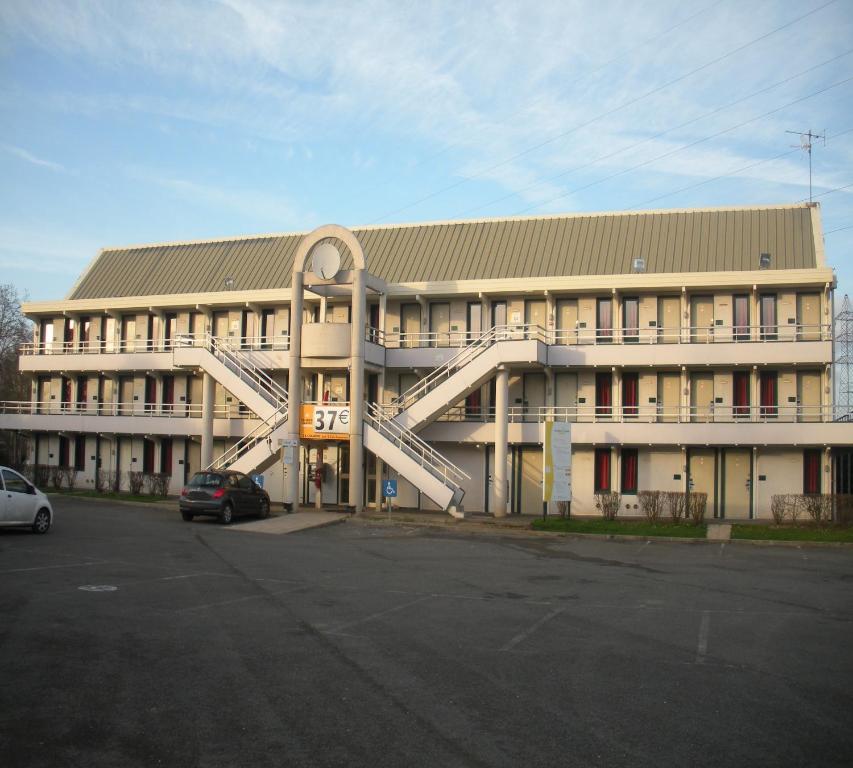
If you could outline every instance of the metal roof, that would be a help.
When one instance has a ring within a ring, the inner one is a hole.
[[[802,205],[759,208],[707,209],[569,215],[397,225],[353,229],[362,244],[370,272],[391,283],[621,274],[631,273],[634,258],[644,257],[647,273],[737,271],[756,270],[760,253],[771,253],[771,270],[818,267],[810,205]],[[103,249],[67,298],[83,299],[222,291],[226,277],[233,277],[235,290],[290,288],[293,256],[305,232],[230,239]]]

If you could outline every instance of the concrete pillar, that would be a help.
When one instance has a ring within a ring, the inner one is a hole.
[[[304,276],[302,270],[293,272],[290,313],[290,363],[289,367],[288,418],[287,438],[292,441],[292,449],[293,464],[283,467],[286,472],[284,502],[292,505],[292,509],[297,509],[299,504],[299,427],[302,391],[301,350],[301,336],[303,317],[303,292]]]
[[[351,417],[350,436],[349,504],[357,514],[362,511],[364,495],[363,457],[364,380],[365,329],[366,325],[366,269],[354,269],[353,273],[352,302],[350,393],[350,413]]]
[[[215,381],[209,373],[205,372],[203,376],[202,409],[201,461],[201,468],[204,469],[212,463],[213,459],[214,412],[215,402]]]
[[[504,366],[497,370],[495,393],[495,432],[494,479],[494,496],[495,504],[494,515],[499,518],[507,515],[507,472],[509,377],[508,371]]]

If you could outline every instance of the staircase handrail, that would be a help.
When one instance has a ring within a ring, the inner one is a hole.
[[[373,403],[368,403],[364,421],[374,428],[387,439],[392,442],[411,458],[418,462],[423,468],[442,480],[446,484],[455,488],[459,488],[465,480],[471,480],[469,475],[432,448],[413,432],[399,424],[395,421],[384,416],[382,410]]]
[[[539,324],[505,324],[494,326],[483,333],[443,364],[435,369],[413,386],[392,400],[392,404],[404,409],[410,401],[427,393],[441,381],[448,378],[459,369],[468,364],[496,342],[506,340],[524,340],[535,339],[547,343],[547,332]]]
[[[206,469],[207,471],[226,468],[250,450],[274,431],[288,418],[288,407],[285,402],[269,419],[263,421],[254,429],[213,461]]]
[[[253,382],[258,393],[274,406],[278,407],[280,403],[287,403],[287,391],[264,371],[253,363],[243,355],[238,355],[235,350],[221,339],[210,334],[206,333],[195,337],[203,339],[203,346],[228,367],[242,380],[246,382],[246,378],[241,374],[246,373],[250,381]]]

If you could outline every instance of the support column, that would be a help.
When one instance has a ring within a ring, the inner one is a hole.
[[[206,468],[213,462],[213,449],[215,393],[215,381],[209,373],[205,372],[203,376],[201,453],[201,470]]]
[[[495,504],[494,515],[499,518],[507,515],[507,473],[508,431],[509,374],[505,367],[499,367],[496,376],[495,399],[495,423],[494,484],[494,496]]]
[[[288,390],[288,419],[287,438],[292,441],[293,448],[291,448],[293,464],[283,466],[286,476],[284,485],[285,489],[283,502],[291,505],[292,510],[297,510],[299,503],[299,430],[302,390],[301,351],[301,336],[303,317],[303,287],[304,279],[302,271],[294,271],[292,281],[290,315],[290,356]]]
[[[349,504],[357,514],[363,510],[364,491],[363,458],[364,381],[365,330],[366,326],[366,269],[355,269],[353,273],[350,378],[350,414],[351,418],[350,437]]]

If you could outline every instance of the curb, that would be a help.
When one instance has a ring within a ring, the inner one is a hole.
[[[517,535],[561,539],[586,539],[616,541],[660,541],[670,543],[697,545],[705,544],[710,545],[726,544],[753,545],[765,547],[810,548],[853,548],[853,542],[798,541],[762,539],[731,539],[726,541],[712,540],[702,537],[685,537],[651,536],[625,534],[540,531],[528,527],[508,526],[461,521],[450,521],[446,522],[422,520],[407,520],[382,518],[374,516],[349,519],[353,522],[372,525],[392,525],[455,530],[459,532],[490,533],[497,535]]]
[[[116,498],[110,498],[99,496],[88,496],[65,493],[49,492],[45,494],[51,499],[68,499],[80,501],[92,501],[98,503],[111,503],[137,507],[150,506],[172,509],[177,502],[177,497],[172,498],[160,499],[154,498],[150,501],[141,501]]]

